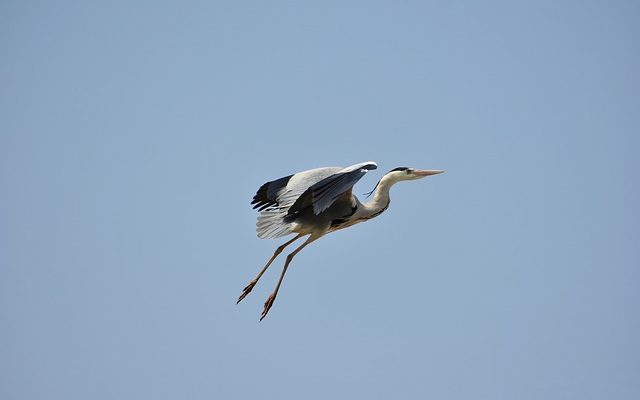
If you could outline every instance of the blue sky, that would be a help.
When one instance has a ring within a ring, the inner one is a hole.
[[[449,399],[637,399],[640,395],[640,279],[638,163],[640,106],[639,6],[633,2],[321,2],[8,2],[0,6],[0,290],[0,397],[10,399],[227,399],[426,398]],[[249,201],[261,183],[313,167],[346,165],[374,159],[380,166],[361,180],[354,193],[367,193],[384,172],[398,166],[447,170],[446,174],[393,187],[391,208],[377,219],[322,238],[295,257],[270,316],[258,323],[262,303],[274,287],[283,259],[277,261],[243,304],[234,305],[238,294],[283,240],[258,240]]]

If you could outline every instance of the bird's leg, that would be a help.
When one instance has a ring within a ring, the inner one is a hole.
[[[251,292],[253,288],[261,277],[272,263],[279,254],[289,245],[304,235],[298,234],[292,239],[277,248],[273,255],[264,267],[258,274],[243,290],[243,291],[239,297],[236,304],[237,304],[247,296]]]
[[[275,300],[287,269],[294,256],[299,252],[306,246],[312,242],[318,239],[320,236],[311,235],[306,241],[287,256],[285,262],[284,267],[274,291],[267,299],[264,304],[264,308],[262,312],[260,320],[264,319],[268,313],[273,304]]]

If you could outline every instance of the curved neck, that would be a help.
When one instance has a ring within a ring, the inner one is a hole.
[[[390,203],[390,198],[389,194],[391,186],[397,182],[386,175],[385,174],[375,187],[371,200],[363,204],[363,209],[364,213],[367,218],[372,218],[378,215],[387,209]]]

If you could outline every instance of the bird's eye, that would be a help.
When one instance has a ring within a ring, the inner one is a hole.
[[[411,169],[407,169],[406,172],[408,174],[412,174],[415,172]]]

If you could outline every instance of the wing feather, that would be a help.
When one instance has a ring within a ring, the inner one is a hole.
[[[331,206],[338,197],[349,190],[370,170],[376,169],[377,165],[373,162],[366,162],[353,165],[343,169],[319,181],[311,186],[301,194],[291,206],[288,211],[289,217],[309,205],[313,205],[314,214],[318,215]]]
[[[259,188],[251,203],[254,209],[258,209],[261,213],[258,217],[256,230],[259,238],[274,238],[287,235],[292,232],[294,225],[291,221],[286,220],[287,215],[290,208],[311,186],[343,169],[340,167],[325,167],[304,171],[266,183]]]

